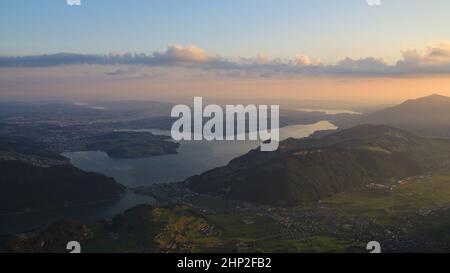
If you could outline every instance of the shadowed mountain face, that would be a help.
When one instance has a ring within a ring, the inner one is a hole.
[[[69,160],[61,155],[54,153],[45,148],[43,144],[32,141],[31,140],[19,137],[12,137],[0,136],[0,162],[13,160],[40,166],[45,166],[60,165],[69,164]]]
[[[360,117],[355,122],[361,124],[385,124],[397,127],[417,134],[422,136],[439,137],[450,137],[450,97],[442,96],[437,94],[414,100],[409,100],[399,105],[376,112]]]
[[[113,179],[100,174],[85,172],[70,165],[68,159],[60,155],[47,150],[43,144],[23,138],[0,137],[0,213],[14,213],[76,205],[94,202],[99,202],[118,198],[124,187],[116,183]]]
[[[49,167],[46,168],[22,163],[17,161],[0,162],[0,172],[2,175],[0,182],[0,213],[11,213],[68,206],[84,204],[92,202],[101,202],[118,198],[125,187],[118,184],[112,179],[100,174],[86,172],[69,165],[64,165]]]
[[[370,183],[385,183],[392,178],[400,178],[417,175],[437,167],[450,157],[450,141],[422,138],[401,130],[389,126],[361,125],[317,139],[289,139],[280,143],[280,149],[276,152],[261,152],[257,149],[233,160],[225,167],[217,168],[200,175],[189,178],[187,182],[192,190],[199,192],[226,196],[230,198],[255,202],[280,205],[292,205],[303,204],[316,201],[333,194],[364,186]]]

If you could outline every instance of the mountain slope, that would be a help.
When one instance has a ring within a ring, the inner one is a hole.
[[[280,143],[280,149],[275,152],[262,152],[257,149],[251,151],[247,154],[232,160],[227,166],[211,170],[200,175],[189,178],[187,182],[192,190],[203,193],[222,195],[230,198],[262,203],[281,205],[297,205],[316,201],[333,194],[357,187],[362,187],[370,183],[384,183],[390,178],[399,178],[417,175],[434,168],[446,160],[450,159],[450,141],[422,138],[389,126],[361,125],[317,139],[289,139]]]
[[[25,138],[17,137],[0,136],[0,162],[13,160],[18,161],[29,164],[46,167],[46,166],[61,165],[69,164],[69,160],[61,155],[54,153],[48,150],[44,145]]]
[[[155,207],[148,205],[139,205],[124,212],[114,217],[111,223],[104,221],[89,225],[68,221],[53,224],[44,230],[22,235],[10,235],[0,236],[0,252],[49,252],[53,253],[57,252],[64,253],[69,252],[66,248],[67,242],[75,240],[81,243],[83,252],[105,253],[118,252],[177,252],[177,253],[198,251],[198,249],[207,249],[220,243],[216,226],[210,219],[188,206],[182,205],[163,207]]]
[[[86,172],[69,165],[62,165],[50,167],[45,167],[35,166],[17,161],[5,161],[0,163],[0,171],[1,175],[0,184],[0,213],[12,213],[68,206],[69,205],[78,205],[93,202],[99,202],[118,198],[124,187],[116,183],[113,179],[100,174]]]
[[[46,149],[45,145],[25,138],[17,137],[0,136],[0,213],[14,213],[76,205],[94,202],[99,202],[118,198],[124,187],[116,183],[113,179],[100,174],[85,172],[70,165],[69,159]]]
[[[423,136],[442,137],[450,137],[450,97],[435,94],[430,96],[421,98],[414,100],[409,100],[399,105],[376,112],[359,117],[354,123],[365,124],[384,124],[394,126]]]

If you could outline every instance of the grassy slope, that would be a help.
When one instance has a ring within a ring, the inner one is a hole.
[[[171,207],[156,208],[149,206],[138,206],[115,218],[111,224],[99,223],[82,228],[71,226],[74,231],[69,234],[71,239],[77,239],[76,234],[85,234],[78,239],[82,242],[83,252],[150,252],[154,251],[183,252],[347,252],[355,251],[365,252],[364,242],[349,241],[321,233],[314,234],[302,240],[283,240],[279,237],[281,225],[267,216],[250,211],[245,212],[233,210],[238,206],[242,206],[242,202],[206,196],[197,196],[190,201],[197,210],[185,204]],[[443,247],[436,250],[444,249],[450,240],[448,233],[450,226],[450,210],[442,210],[450,205],[450,170],[420,179],[416,178],[388,193],[383,193],[373,190],[364,190],[342,193],[321,201],[320,205],[344,218],[373,217],[377,219],[377,223],[384,226],[393,226],[402,225],[403,216],[412,216],[413,226],[407,226],[406,233],[412,238],[420,238],[425,241],[431,240],[443,243]],[[11,242],[19,250],[34,242],[47,241],[58,241],[53,230],[42,235],[34,237],[27,241]],[[328,218],[324,218],[320,225],[328,226]],[[299,212],[311,209],[307,207],[298,207]],[[67,233],[68,228],[60,228],[61,232]],[[434,210],[440,213],[427,213]],[[206,227],[207,233],[202,232]]]
[[[388,193],[361,191],[348,192],[335,195],[322,201],[323,205],[335,208],[339,208],[342,213],[347,216],[362,215],[370,215],[386,219],[394,220],[400,216],[405,214],[416,213],[426,210],[450,206],[450,172],[446,172],[427,177],[414,179],[402,185],[397,185],[395,189]]]
[[[252,212],[243,213],[233,212],[233,208],[243,204],[238,201],[226,200],[216,197],[198,196],[192,199],[192,204],[196,207],[209,209],[203,213],[206,217],[192,214],[190,207],[180,207],[176,210],[164,208],[155,209],[152,215],[153,219],[151,223],[142,222],[142,211],[137,214],[132,222],[143,223],[144,230],[133,230],[133,239],[123,244],[121,248],[134,246],[137,241],[136,237],[148,239],[147,243],[163,249],[169,248],[175,241],[181,250],[197,252],[331,252],[366,251],[363,243],[353,242],[318,234],[302,240],[281,240],[279,236],[281,225],[266,216],[262,216]],[[403,185],[398,185],[391,193],[383,193],[373,190],[364,190],[342,193],[321,201],[321,205],[345,217],[351,218],[360,216],[375,217],[381,225],[399,225],[401,217],[407,215],[415,217],[428,211],[450,206],[450,171],[423,178],[416,178]],[[450,241],[447,233],[450,226],[450,212],[447,217],[430,215],[421,217],[415,225],[407,230],[411,237],[424,236],[432,240]],[[214,232],[207,236],[200,235],[198,231],[205,226],[214,226]],[[298,207],[299,211],[309,209],[304,207]],[[243,220],[253,222],[247,225]],[[155,239],[150,243],[150,237]],[[124,234],[130,233],[124,230]]]

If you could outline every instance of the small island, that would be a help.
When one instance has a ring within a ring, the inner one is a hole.
[[[157,135],[147,132],[132,132],[116,131],[88,137],[85,140],[85,144],[82,150],[94,150],[106,152],[109,157],[127,159],[142,158],[162,155],[171,154],[176,154],[179,146],[179,143],[171,141],[170,136]]]

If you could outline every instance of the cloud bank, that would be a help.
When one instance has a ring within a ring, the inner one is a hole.
[[[381,58],[370,57],[358,59],[354,59],[347,57],[333,64],[325,64],[318,59],[314,59],[306,55],[298,55],[291,59],[269,59],[260,55],[254,58],[240,58],[234,59],[210,55],[203,49],[192,45],[184,46],[178,45],[170,46],[164,51],[147,54],[128,53],[120,54],[111,53],[106,55],[63,53],[28,56],[8,56],[0,57],[0,67],[48,67],[66,65],[126,65],[152,67],[171,67],[192,68],[213,71],[222,75],[251,75],[263,77],[286,76],[342,75],[347,76],[398,76],[424,74],[428,75],[435,74],[450,74],[450,43],[446,42],[420,49],[408,49],[401,52],[402,58],[394,64],[389,64]],[[118,70],[112,74],[121,74],[122,71]]]

